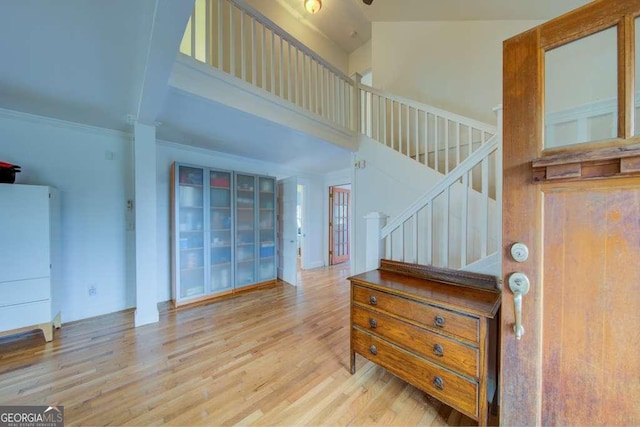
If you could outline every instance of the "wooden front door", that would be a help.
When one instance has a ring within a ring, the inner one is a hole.
[[[331,187],[329,197],[330,212],[329,235],[330,248],[329,255],[330,265],[338,264],[349,261],[349,206],[350,190],[336,187]]]
[[[504,425],[640,425],[640,236],[640,139],[633,123],[636,118],[636,31],[640,31],[640,1],[603,0],[594,2],[504,42],[504,121],[503,276],[500,422]],[[516,296],[521,296],[522,338],[516,339]],[[518,263],[515,258],[526,255],[521,246],[513,256],[510,249],[516,241],[526,244],[529,258]],[[513,276],[514,271],[526,274],[530,283],[528,294],[523,277]],[[564,83],[553,80],[564,73],[569,77]],[[582,66],[571,63],[581,57],[585,60]],[[582,97],[587,93],[593,95],[589,101]],[[510,290],[509,277],[513,282],[515,291]],[[592,83],[584,84],[592,73]],[[610,89],[611,95],[601,95]]]

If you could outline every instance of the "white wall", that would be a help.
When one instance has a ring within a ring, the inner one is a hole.
[[[264,162],[162,141],[158,141],[157,145],[157,234],[158,256],[158,301],[171,300],[170,223],[170,167],[173,162],[187,163],[226,170],[231,170],[273,176],[279,179],[294,175],[298,175],[298,183],[305,186],[305,205],[304,212],[308,215],[305,219],[307,244],[308,249],[305,257],[310,268],[323,266],[322,249],[322,188],[323,180],[321,176],[305,175],[299,175],[294,171],[284,169],[276,164]]]
[[[62,265],[60,270],[61,280],[59,292],[63,323],[124,309],[135,305],[135,286],[132,266],[133,254],[131,250],[132,232],[127,230],[127,199],[133,199],[131,137],[125,134],[0,109],[0,160],[20,165],[24,171],[17,176],[17,183],[55,186],[60,192],[62,225],[61,229]],[[88,290],[91,285],[96,286],[97,294],[90,297]]]
[[[395,94],[403,96],[488,123],[495,124],[495,116],[491,109],[502,102],[502,41],[540,23],[540,21],[454,21],[448,22],[373,22],[372,27],[372,58],[373,86]]]
[[[352,250],[352,273],[356,274],[365,271],[366,224],[363,216],[373,212],[381,212],[393,218],[441,179],[442,175],[415,162],[410,160],[405,156],[383,145],[364,136],[360,136],[360,149],[356,156],[360,160],[366,160],[365,168],[355,169],[352,181],[353,233]]]
[[[350,76],[355,73],[363,74],[367,72],[371,71],[372,65],[372,44],[371,39],[364,44],[349,55],[349,71],[348,75]]]

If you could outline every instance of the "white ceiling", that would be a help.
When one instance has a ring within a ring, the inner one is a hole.
[[[284,7],[298,19],[315,28],[339,46],[347,53],[351,53],[371,38],[371,23],[389,21],[399,22],[406,21],[488,20],[548,20],[587,3],[591,0],[374,0],[371,6],[364,5],[362,0],[322,0],[323,6],[319,13],[312,15],[305,11],[302,0],[254,0],[269,17],[269,8]]]

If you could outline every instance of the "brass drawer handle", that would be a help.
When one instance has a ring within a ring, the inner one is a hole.
[[[377,305],[377,300],[376,296],[372,296],[374,295],[370,296],[369,301],[371,305]]]
[[[372,329],[378,328],[377,327],[377,320],[372,318],[369,319],[369,324]]]
[[[437,376],[433,378],[433,385],[436,389],[440,390],[444,390],[444,383],[443,379]]]
[[[438,344],[435,344],[433,348],[433,354],[438,357],[443,357],[444,355],[444,351],[442,345]]]
[[[445,319],[442,316],[436,315],[434,319],[434,325],[438,327],[444,327],[445,323]]]
[[[376,347],[375,345],[371,345],[369,349],[372,355],[377,355],[378,352]]]

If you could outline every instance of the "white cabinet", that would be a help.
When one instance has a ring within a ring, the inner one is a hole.
[[[195,302],[233,292],[240,289],[274,282],[276,278],[275,259],[275,178],[214,169],[192,165],[175,163],[172,167],[172,299],[176,306]]]
[[[7,184],[0,184],[0,336],[35,329],[41,329],[47,341],[51,341],[53,315],[58,312],[54,308],[53,286],[56,280],[59,266],[59,204],[58,193],[54,188],[46,186]]]

